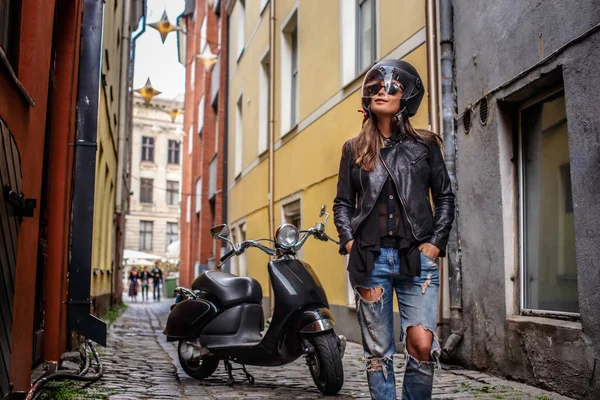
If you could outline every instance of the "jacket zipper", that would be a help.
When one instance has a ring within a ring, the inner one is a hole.
[[[416,235],[412,224],[407,214],[406,209],[405,203],[402,197],[399,192],[398,188],[399,186],[395,180],[394,177],[385,162],[381,156],[380,157],[381,161],[384,166],[385,167],[394,183],[397,195],[401,202],[403,207],[403,212],[411,228],[411,231],[414,237],[418,240],[417,235]]]
[[[428,154],[426,151],[424,154],[417,159],[413,161],[411,161],[411,165],[413,165],[417,163],[426,157]]]

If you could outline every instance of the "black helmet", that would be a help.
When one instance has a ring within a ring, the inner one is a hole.
[[[387,59],[379,62],[372,67],[365,75],[361,89],[362,103],[363,110],[367,119],[372,115],[369,109],[372,96],[379,92],[383,86],[388,94],[394,94],[399,90],[398,85],[392,81],[398,81],[403,87],[403,93],[400,99],[400,107],[396,116],[398,118],[406,118],[414,116],[418,109],[424,95],[424,87],[420,77],[416,69],[410,64],[404,61],[392,59]],[[378,81],[376,83],[368,84],[374,81]]]

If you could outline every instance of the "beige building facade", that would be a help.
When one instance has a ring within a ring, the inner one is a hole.
[[[150,253],[167,258],[167,248],[170,244],[179,240],[180,224],[181,176],[182,144],[183,135],[182,115],[177,115],[173,120],[168,111],[182,109],[182,102],[156,98],[147,106],[142,98],[136,96],[134,100],[133,121],[130,208],[126,221],[125,248]]]

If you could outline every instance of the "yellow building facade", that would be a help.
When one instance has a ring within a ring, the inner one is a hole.
[[[415,66],[428,88],[425,0],[311,1],[280,0],[273,2],[258,0],[230,2],[230,26],[228,116],[229,155],[228,170],[228,221],[235,240],[263,238],[270,236],[270,179],[272,179],[272,231],[284,222],[300,224],[306,230],[320,220],[319,211],[324,204],[330,213],[335,195],[342,144],[360,132],[362,118],[359,91],[365,71],[376,61],[387,58],[404,59]],[[339,255],[336,244],[309,240],[299,256],[314,268],[324,286],[338,326],[337,331],[359,342],[354,305],[354,296],[348,285],[345,258]],[[252,276],[260,282],[265,296],[270,295],[266,264],[269,258],[260,251],[251,249],[232,263],[232,272]],[[412,120],[415,127],[428,128],[429,109],[427,96],[423,101],[419,112]],[[338,238],[332,216],[327,223],[327,234]],[[273,103],[272,116],[269,112],[269,100]],[[274,24],[270,26],[270,15],[274,15]]]
[[[91,297],[97,314],[102,315],[110,308],[114,267],[115,262],[116,230],[115,207],[117,184],[118,137],[119,119],[119,112],[122,44],[121,40],[124,35],[123,28],[123,3],[116,0],[107,0],[104,9],[103,45],[102,62],[102,78],[99,100],[95,189],[93,228]]]

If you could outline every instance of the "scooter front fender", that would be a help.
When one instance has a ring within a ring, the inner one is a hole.
[[[295,331],[302,333],[317,333],[325,331],[332,330],[335,324],[334,318],[330,310],[324,307],[319,307],[315,308],[307,308],[299,310],[296,313],[293,317]]]

